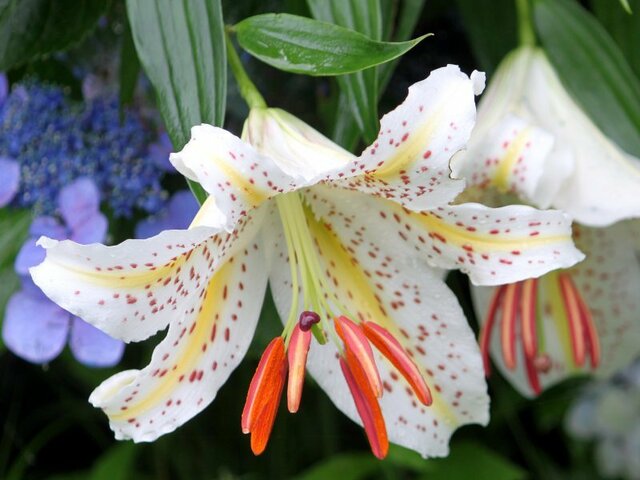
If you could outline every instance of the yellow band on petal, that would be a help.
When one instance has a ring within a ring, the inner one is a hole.
[[[224,298],[228,278],[233,272],[230,260],[221,266],[213,276],[210,281],[202,303],[200,312],[193,322],[193,329],[175,355],[175,362],[168,363],[168,368],[157,375],[158,383],[154,389],[145,397],[127,406],[127,410],[104,411],[112,420],[125,420],[136,417],[145,412],[163,403],[171,394],[180,380],[192,372],[198,363],[202,354],[202,345],[209,343],[212,327],[225,305]]]
[[[269,195],[261,190],[254,184],[247,180],[247,175],[239,172],[228,164],[224,159],[220,158],[214,162],[216,167],[220,169],[229,182],[239,190],[240,190],[245,198],[246,202],[255,207],[259,205],[268,199]],[[261,175],[261,173],[257,171],[256,175]]]
[[[501,159],[492,179],[492,183],[500,192],[506,192],[510,190],[509,180],[520,157],[530,137],[531,128],[525,128],[520,132],[507,147],[505,153]]]
[[[480,245],[484,251],[510,251],[518,247],[518,249],[522,249],[558,243],[571,242],[571,235],[566,235],[544,236],[545,235],[531,236],[509,237],[502,234],[495,235],[470,231],[466,228],[448,223],[431,212],[425,212],[419,213],[402,211],[404,215],[408,214],[413,220],[418,222],[428,231],[440,236],[448,242],[461,247],[467,245]]]
[[[427,117],[425,121],[415,129],[407,133],[406,137],[402,137],[396,141],[397,152],[390,158],[386,159],[383,165],[371,174],[376,177],[388,177],[398,173],[402,170],[409,168],[417,159],[421,159],[427,150],[430,141],[437,127],[441,126],[442,108],[439,108],[435,113]]]

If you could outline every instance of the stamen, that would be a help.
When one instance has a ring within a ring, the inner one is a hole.
[[[339,316],[334,319],[337,334],[341,338],[345,345],[347,354],[351,352],[355,360],[359,365],[366,376],[373,391],[378,398],[382,396],[382,384],[376,364],[374,359],[373,352],[366,337],[360,327],[348,318],[343,316]]]
[[[506,285],[504,300],[502,307],[502,332],[501,341],[503,358],[506,367],[511,370],[515,369],[516,365],[516,335],[515,328],[520,296],[520,282]]]
[[[599,337],[595,326],[591,312],[585,301],[576,289],[580,313],[585,333],[585,339],[590,359],[592,369],[599,367],[601,354]]]
[[[264,351],[250,385],[242,415],[241,424],[243,434],[251,433],[251,447],[254,454],[258,455],[264,451],[272,429],[287,374],[287,364],[283,337],[275,337]]]
[[[538,283],[537,279],[528,279],[522,282],[522,289],[520,309],[522,338],[525,358],[532,361],[537,354],[538,347],[536,325],[537,303],[537,289]]]
[[[288,359],[289,369],[287,395],[287,399],[288,409],[290,413],[295,413],[298,411],[301,399],[305,375],[305,369],[311,338],[311,333],[309,330],[313,324],[309,324],[306,330],[303,329],[302,314],[301,319],[298,325],[294,329],[291,336],[288,351]],[[313,314],[318,318],[315,322],[319,321],[319,316]],[[305,313],[314,313],[312,312],[302,312]]]
[[[540,394],[542,390],[537,369],[536,370],[535,361],[538,352],[537,329],[536,321],[537,311],[537,295],[538,279],[527,279],[521,283],[521,295],[520,312],[522,339],[524,353],[525,371],[530,387],[536,395]]]
[[[565,273],[559,273],[558,280],[563,300],[570,331],[573,359],[576,366],[581,367],[584,365],[586,353],[585,336],[579,303],[578,299],[579,295],[569,275]]]
[[[371,343],[385,356],[404,377],[412,388],[418,398],[424,405],[429,406],[432,402],[432,398],[430,390],[423,377],[419,369],[409,356],[406,351],[396,338],[387,330],[378,324],[366,320],[362,325],[363,332]]]
[[[480,347],[486,376],[489,376],[491,372],[490,358],[489,354],[490,348],[491,335],[494,329],[496,322],[498,309],[500,306],[506,289],[506,285],[503,285],[496,288],[493,294],[488,310],[485,322],[480,334]]]
[[[377,458],[382,459],[387,455],[388,449],[388,440],[385,422],[375,394],[371,387],[367,377],[357,364],[349,364],[341,357],[339,361],[344,376],[355,403],[356,408],[361,419],[371,448],[373,453]]]

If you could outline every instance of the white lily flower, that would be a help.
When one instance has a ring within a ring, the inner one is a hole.
[[[523,45],[504,59],[480,103],[477,123],[466,151],[457,156],[452,163],[455,176],[465,177],[475,189],[474,198],[504,205],[505,197],[498,192],[517,195],[526,202],[545,207],[550,205],[565,210],[583,224],[594,226],[611,225],[619,219],[640,216],[640,161],[624,152],[605,137],[569,96],[542,50]],[[593,372],[606,377],[639,353],[640,323],[636,321],[640,306],[635,298],[640,284],[640,266],[634,250],[631,221],[605,230],[579,226],[578,246],[587,254],[587,260],[572,269],[492,289],[472,286],[476,313],[484,325],[480,341],[487,372],[490,353],[501,371],[522,394],[532,396],[571,375]]]
[[[568,94],[543,51],[531,46],[522,46],[511,53],[502,62],[481,101],[478,110],[478,120],[467,151],[456,158],[452,164],[454,175],[476,185],[492,185],[503,191],[511,191],[532,204],[542,208],[552,206],[571,214],[576,221],[586,226],[607,226],[624,219],[640,217],[640,160],[625,152],[605,136]]]
[[[525,206],[492,209],[476,204],[448,206],[465,184],[449,177],[449,159],[466,144],[475,120],[474,92],[480,79],[477,74],[470,79],[454,66],[446,66],[410,88],[406,102],[381,119],[380,137],[358,157],[351,155],[302,122],[280,110],[256,109],[251,112],[241,139],[220,128],[204,125],[193,127],[191,141],[170,160],[186,176],[200,183],[211,194],[187,231],[166,231],[148,240],[130,240],[113,247],[41,240],[48,258],[31,272],[35,282],[57,303],[116,338],[138,342],[169,326],[167,336],[157,347],[147,368],[122,372],[102,383],[89,400],[106,412],[117,438],[148,442],[178,427],[207,406],[246,352],[255,329],[268,280],[285,329],[267,348],[251,385],[242,417],[242,431],[252,433],[252,450],[260,454],[268,439],[287,371],[285,350],[289,349],[289,409],[297,410],[307,350],[309,371],[341,411],[364,426],[375,455],[385,456],[388,439],[429,456],[447,455],[450,434],[462,424],[488,422],[488,399],[479,350],[455,296],[428,266],[465,269],[477,283],[494,284],[516,281],[575,263],[583,258],[571,241],[570,219],[559,211],[539,211]],[[311,339],[310,327],[326,344]],[[369,341],[382,353],[372,353]]]

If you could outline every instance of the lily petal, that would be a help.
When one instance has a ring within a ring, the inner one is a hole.
[[[432,211],[412,212],[392,202],[324,186],[315,186],[312,191],[323,216],[341,210],[351,216],[359,215],[372,220],[365,227],[368,237],[379,238],[393,237],[401,242],[402,248],[414,249],[432,266],[444,269],[458,269],[469,275],[474,284],[494,285],[511,282],[541,275],[554,269],[570,267],[585,257],[576,249],[571,238],[571,222],[567,215],[558,211],[542,211],[519,205],[497,208],[489,208],[479,204],[465,204],[442,207]]]
[[[319,132],[296,117],[283,110],[271,108],[254,108],[250,112],[243,131],[243,138],[249,142],[261,153],[268,156],[285,172],[293,178],[301,176],[310,184],[316,183],[318,179],[330,171],[341,167],[354,161],[356,157]]]
[[[389,440],[420,452],[424,456],[443,456],[448,452],[448,441],[453,431],[463,424],[488,422],[488,398],[480,354],[474,337],[454,296],[439,277],[417,258],[395,237],[369,235],[367,230],[371,217],[356,204],[363,195],[351,192],[348,200],[358,213],[345,214],[336,208],[331,215],[324,207],[315,187],[306,197],[314,213],[308,213],[307,222],[315,241],[322,270],[326,272],[340,303],[354,320],[374,322],[381,325],[397,338],[429,383],[433,396],[433,404],[428,408],[419,401],[410,385],[380,353],[375,354],[384,391],[380,403],[387,428]],[[336,348],[331,342],[321,346],[313,339],[308,358],[309,371],[340,410],[360,424],[360,417],[341,371]],[[288,265],[283,260],[271,268],[271,288],[280,316],[286,319],[291,303],[291,280]],[[288,258],[283,233],[272,232],[271,240],[275,258]]]
[[[191,316],[202,300],[194,292],[200,291],[208,282],[212,272],[241,246],[236,240],[246,225],[251,233],[245,231],[243,235],[254,235],[259,222],[242,220],[236,232],[228,233],[207,227],[197,227],[187,230],[171,230],[147,240],[128,240],[119,245],[111,247],[96,244],[84,246],[68,241],[58,242],[44,237],[39,243],[48,250],[45,262],[30,270],[34,281],[54,302],[110,335],[125,341],[140,341],[166,327],[170,321],[179,322]],[[256,217],[263,218],[256,211]]]
[[[577,228],[575,236],[577,245],[587,253],[586,260],[561,274],[570,276],[578,292],[590,310],[599,341],[600,351],[600,364],[595,371],[596,376],[607,377],[637,356],[640,339],[640,326],[637,321],[637,313],[640,306],[637,294],[640,288],[640,265],[636,257],[628,224],[623,223],[605,229]],[[542,354],[547,359],[545,367],[537,372],[542,390],[572,375],[590,373],[592,368],[588,361],[581,368],[576,365],[570,340],[571,331],[564,311],[557,272],[553,272],[538,279],[538,341]],[[494,334],[491,343],[491,355],[498,368],[521,393],[528,396],[534,396],[526,370],[523,342],[517,341],[517,367],[513,370],[505,367],[502,358],[499,336]],[[472,290],[477,316],[484,322],[493,289],[475,286]]]
[[[640,159],[626,153],[603,134],[568,94],[546,56],[542,50],[536,50],[532,56],[528,89],[530,105],[535,116],[540,122],[541,127],[553,133],[558,143],[570,145],[575,159],[575,168],[568,181],[559,191],[553,202],[553,206],[569,213],[579,223],[592,226],[605,226],[621,220],[640,216],[640,197],[637,193],[640,189]]]
[[[483,187],[495,187],[500,191],[514,193],[541,208],[548,208],[562,184],[570,174],[573,167],[573,159],[568,151],[554,149],[554,139],[552,135],[515,115],[507,114],[496,126],[484,134],[474,133],[466,151],[462,152],[452,160],[452,170],[455,178],[464,178],[469,184]]]
[[[460,71],[457,66],[450,65],[433,71],[428,78],[411,86],[407,98],[401,105],[381,119],[381,127],[377,140],[363,152],[359,159],[329,176],[341,186],[392,200],[412,210],[423,210],[447,204],[464,189],[464,182],[450,178],[449,161],[454,154],[465,146],[475,121],[475,104],[474,97],[479,81],[478,74],[471,79]]]
[[[254,241],[255,229],[247,228],[233,241],[236,248],[229,250],[222,263],[212,264],[210,268],[214,273],[182,299],[180,306],[187,309],[180,318],[172,318],[166,338],[154,349],[150,364],[144,369],[124,372],[108,379],[91,394],[90,401],[94,406],[102,408],[110,419],[110,425],[117,439],[132,439],[136,442],[152,441],[164,434],[171,432],[197,414],[213,401],[219,389],[244,356],[250,344],[260,312],[267,281],[262,249]],[[202,263],[209,268],[206,255],[198,260],[197,271],[201,271]],[[196,299],[190,306],[184,304],[188,296]],[[208,255],[216,255],[215,250]]]
[[[189,179],[199,182],[214,200],[215,206],[224,220],[224,228],[231,231],[238,219],[276,194],[291,191],[305,182],[299,177],[292,177],[279,168],[272,158],[259,153],[250,145],[234,135],[220,128],[204,124],[191,128],[191,139],[180,152],[171,154],[170,160],[177,170]]]

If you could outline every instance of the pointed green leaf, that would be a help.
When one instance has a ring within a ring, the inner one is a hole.
[[[536,0],[534,9],[535,23],[546,52],[568,90],[594,121],[604,132],[624,149],[633,154],[640,155],[640,82],[633,72],[615,43],[596,19],[576,2],[564,0]]]
[[[208,123],[221,126],[224,118],[226,95],[226,60],[224,30],[220,0],[199,0],[181,1],[165,0],[149,1],[127,0],[127,10],[132,33],[139,59],[156,92],[159,105],[166,127],[175,148],[180,149],[189,140],[191,127],[201,123]],[[198,198],[202,202],[206,195],[200,186],[191,182],[190,186]]]
[[[640,77],[640,56],[638,53],[638,47],[640,44],[640,0],[631,0],[630,7],[634,13],[630,15],[620,8],[611,8],[611,0],[592,0],[592,5],[594,13],[601,24],[605,27],[625,56],[627,60],[633,69],[636,75]]]
[[[254,56],[274,67],[288,72],[320,76],[338,75],[352,73],[384,63],[402,55],[419,43],[426,35],[410,41],[402,42],[383,42],[373,40],[357,32],[328,23],[317,21],[309,18],[286,14],[264,14],[247,18],[239,23],[234,28],[241,46]]]

